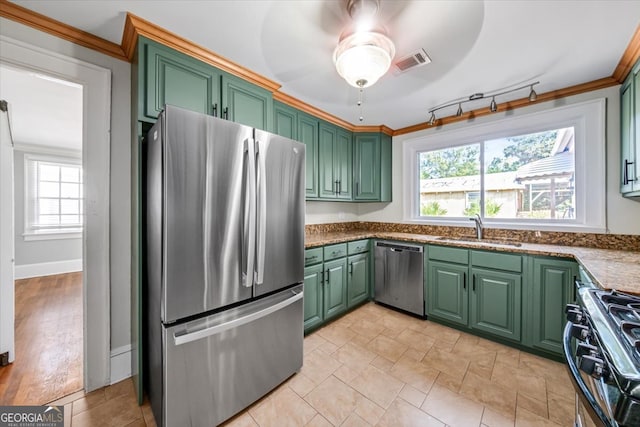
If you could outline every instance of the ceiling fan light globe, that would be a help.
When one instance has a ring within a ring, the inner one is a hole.
[[[395,48],[392,41],[383,34],[376,32],[365,32],[363,33],[354,33],[342,39],[334,51],[334,62],[339,75],[342,77],[351,85],[358,88],[363,88],[371,86],[388,71],[395,53]]]

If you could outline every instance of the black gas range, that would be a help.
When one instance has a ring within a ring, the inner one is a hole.
[[[576,426],[636,427],[640,426],[640,296],[626,294],[619,292],[578,286],[577,293],[577,304],[568,305],[566,311],[568,320],[564,333],[564,352],[577,394]]]

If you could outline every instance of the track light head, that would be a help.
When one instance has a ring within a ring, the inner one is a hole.
[[[461,103],[458,104],[458,109],[456,113],[457,118],[458,117],[462,115],[463,113],[461,106]]]
[[[529,101],[532,102],[537,100],[537,94],[533,88],[533,85],[531,85],[530,87],[531,89],[528,98]]]
[[[492,100],[490,104],[490,111],[492,112],[496,112],[497,110],[497,105],[495,99],[495,97],[492,97]]]
[[[435,124],[436,117],[434,112],[431,112],[431,115],[428,123],[431,127],[432,126]]]

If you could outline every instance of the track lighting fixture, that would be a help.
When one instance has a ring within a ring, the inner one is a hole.
[[[490,105],[490,111],[492,112],[496,112],[497,110],[497,105],[495,100],[495,96],[493,96]]]
[[[453,106],[457,104],[458,106],[455,116],[459,117],[463,115],[462,104],[475,101],[491,97],[491,101],[489,107],[490,112],[497,112],[498,108],[498,104],[496,102],[496,97],[510,93],[527,88],[530,88],[528,99],[531,103],[537,100],[537,94],[534,89],[535,85],[541,83],[538,81],[533,83],[507,90],[499,90],[492,93],[485,94],[483,93],[475,93],[468,97],[468,99],[451,101],[427,111],[430,115],[428,125],[433,126],[436,122],[437,118],[436,117],[435,112],[442,109]]]

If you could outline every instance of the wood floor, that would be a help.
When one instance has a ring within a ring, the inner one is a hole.
[[[82,389],[83,347],[82,273],[78,272],[18,280],[15,283],[15,333],[16,355],[15,362],[5,367],[0,367],[0,405],[42,405]]]

